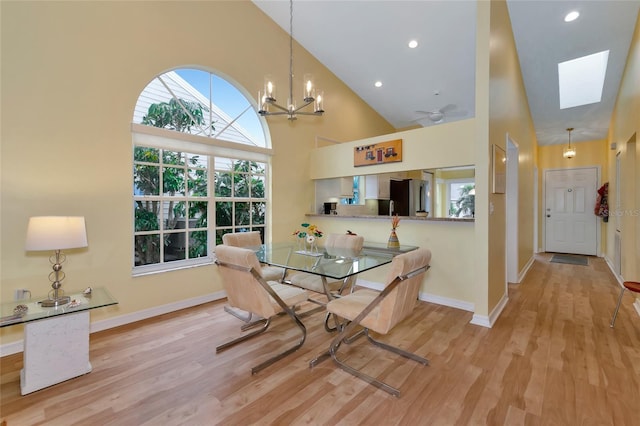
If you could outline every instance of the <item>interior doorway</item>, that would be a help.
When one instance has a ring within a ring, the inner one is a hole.
[[[507,159],[506,172],[507,174],[506,187],[506,269],[507,283],[519,283],[518,256],[518,190],[519,148],[517,142],[513,141],[509,135],[507,135]]]
[[[598,179],[598,168],[593,167],[569,169],[546,170],[544,187],[545,191],[544,203],[545,225],[545,252],[552,252],[590,255],[597,255],[597,217],[593,211],[595,204]]]

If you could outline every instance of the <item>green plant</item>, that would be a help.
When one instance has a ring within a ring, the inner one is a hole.
[[[460,187],[460,196],[456,202],[456,209],[453,215],[457,217],[470,215],[474,217],[475,211],[475,191],[471,191],[475,189],[475,184],[470,184]]]
[[[148,109],[147,115],[143,117],[141,124],[161,128],[166,128],[181,132],[189,132],[194,125],[201,125],[205,123],[202,105],[197,102],[190,101],[183,99],[177,99],[173,98],[168,102],[163,102],[151,104]],[[210,127],[215,130],[213,122]]]

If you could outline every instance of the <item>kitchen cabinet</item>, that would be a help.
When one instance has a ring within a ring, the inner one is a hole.
[[[365,179],[365,199],[375,199],[386,200],[390,199],[390,174],[379,174],[377,175],[367,175]]]
[[[354,180],[353,177],[343,177],[341,178],[340,179],[340,194],[339,194],[341,198],[353,198],[353,184]]]

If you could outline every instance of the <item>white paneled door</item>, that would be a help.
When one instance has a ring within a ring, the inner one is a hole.
[[[597,192],[598,172],[597,168],[578,168],[580,169],[549,170],[545,171],[545,251],[552,252],[591,255],[597,255],[597,217],[594,213]]]

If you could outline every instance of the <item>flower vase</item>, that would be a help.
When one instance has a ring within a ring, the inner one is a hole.
[[[396,233],[396,229],[392,228],[390,236],[388,240],[387,248],[399,248],[400,244]]]
[[[306,239],[305,251],[309,253],[316,253],[317,251],[317,244],[315,236],[309,235]]]

